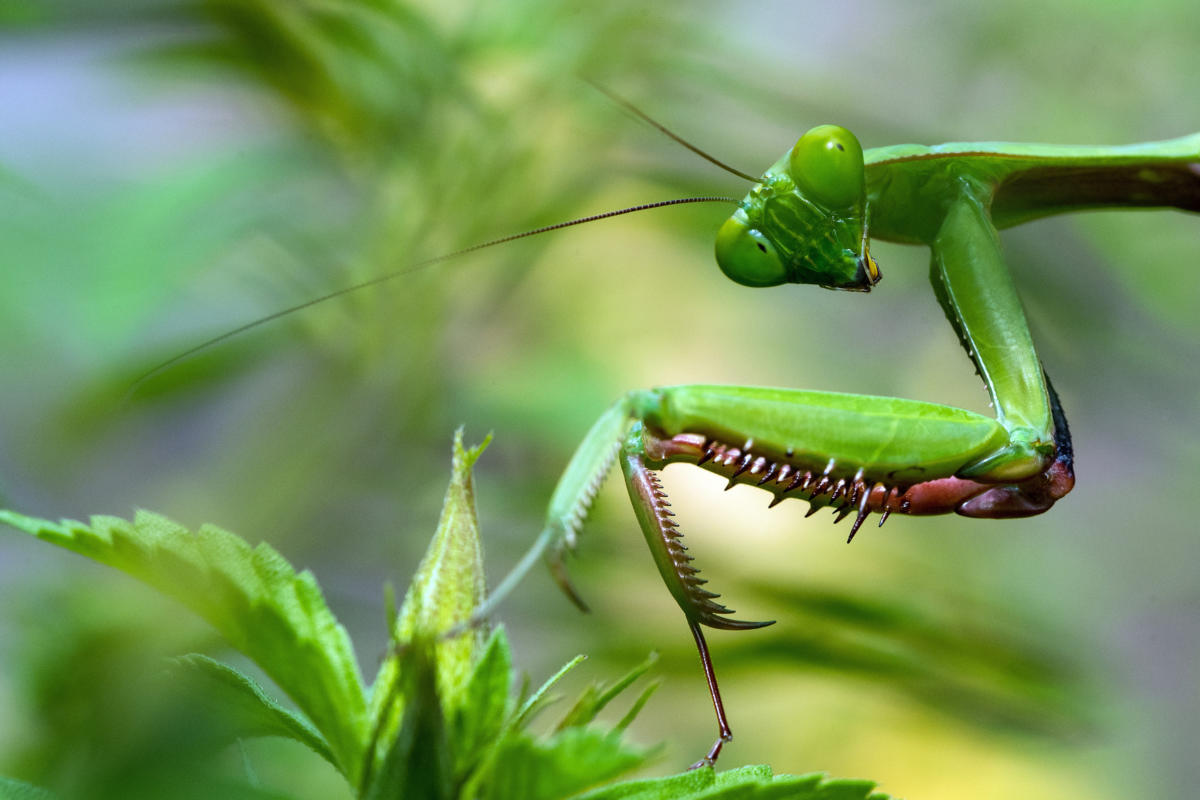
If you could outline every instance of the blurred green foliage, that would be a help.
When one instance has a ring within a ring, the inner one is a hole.
[[[407,531],[430,531],[440,502],[443,441],[458,424],[499,436],[479,479],[490,570],[498,576],[532,538],[555,477],[588,424],[619,392],[634,386],[707,380],[905,395],[980,409],[984,397],[928,289],[924,250],[877,245],[886,281],[866,299],[795,287],[768,293],[732,288],[713,267],[710,243],[723,209],[673,209],[495,249],[320,306],[193,358],[123,396],[137,374],[209,336],[315,295],[464,245],[591,211],[693,193],[739,193],[743,187],[621,112],[579,79],[596,77],[706,149],[754,173],[812,123],[847,124],[868,147],[901,141],[1002,140],[1120,143],[1200,131],[1195,85],[1200,68],[1193,3],[1056,2],[889,4],[476,2],[53,2],[0,6],[0,325],[0,497],[8,507],[51,518],[151,506],[184,521],[258,532],[319,572],[366,665],[384,651],[375,586],[412,572],[426,541],[386,535],[401,518]],[[711,641],[736,736],[722,764],[770,762],[780,771],[871,775],[891,793],[923,798],[1181,795],[1200,781],[1193,752],[1200,712],[1200,600],[1189,498],[1200,452],[1189,436],[1198,408],[1197,219],[1182,214],[1130,212],[1047,219],[1003,236],[1044,359],[1073,423],[1081,483],[1051,514],[1025,521],[897,520],[844,548],[825,522],[784,504],[768,515],[760,494],[668,470],[668,487],[701,565],[738,610],[769,609],[775,628]],[[20,776],[120,761],[127,710],[114,664],[148,663],[197,631],[83,566],[0,537],[0,773]],[[598,613],[583,619],[536,577],[503,609],[520,662],[539,675],[581,650],[606,663],[658,647],[667,683],[631,732],[645,741],[669,740],[668,762],[682,766],[711,738],[711,716],[683,625],[636,539],[622,493],[613,486],[588,527],[576,580]],[[300,796],[327,796],[330,774],[296,766],[304,752],[268,746],[250,753],[266,784]]]

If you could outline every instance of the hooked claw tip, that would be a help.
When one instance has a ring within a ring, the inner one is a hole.
[[[550,553],[547,557],[547,562],[553,578],[556,583],[563,592],[579,610],[585,613],[590,613],[590,608],[574,587],[567,572],[561,550]]]

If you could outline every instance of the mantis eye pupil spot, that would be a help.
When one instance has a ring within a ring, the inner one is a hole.
[[[796,183],[797,189],[808,199],[827,209],[852,209],[861,204],[865,186],[864,160],[860,144],[850,131],[837,125],[820,125],[806,132],[794,145],[788,157],[788,172]]]
[[[724,274],[735,282],[745,286],[756,287],[776,286],[788,281],[787,271],[773,244],[764,233],[750,226],[740,211],[727,219],[718,232],[714,248],[718,265]]]

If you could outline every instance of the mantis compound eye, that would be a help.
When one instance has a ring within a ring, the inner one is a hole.
[[[728,218],[718,231],[715,249],[717,262],[723,273],[732,280],[740,284],[753,287],[763,287],[779,285],[787,281],[787,271],[774,246],[764,234],[752,228],[742,219],[740,211]]]
[[[806,132],[792,148],[789,158],[789,171],[807,198],[831,210],[849,209],[861,203],[865,190],[865,174],[862,148],[856,137],[847,129],[834,125],[821,125]]]

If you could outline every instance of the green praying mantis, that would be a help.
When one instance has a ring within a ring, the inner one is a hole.
[[[934,293],[991,396],[996,418],[944,405],[896,398],[792,389],[711,385],[684,385],[630,391],[599,417],[579,445],[552,494],[543,529],[531,549],[472,619],[485,617],[529,569],[545,556],[559,584],[580,607],[585,607],[565,575],[564,557],[573,547],[600,484],[619,460],[635,515],[664,582],[683,612],[699,652],[718,724],[718,737],[697,766],[713,764],[732,737],[702,627],[742,631],[770,624],[731,618],[733,611],[716,602],[687,552],[657,473],[668,464],[684,462],[772,493],[771,506],[791,497],[806,500],[811,512],[831,507],[839,520],[851,515],[850,540],[871,513],[921,515],[951,513],[986,519],[1042,514],[1073,488],[1072,443],[1063,410],[1038,358],[1015,287],[1003,258],[997,231],[1048,215],[1105,207],[1170,207],[1200,213],[1200,133],[1169,141],[1113,147],[996,143],[888,146],[864,151],[851,131],[830,124],[813,128],[758,178],[736,171],[690,145],[622,100],[613,99],[692,150],[754,184],[742,201],[712,197],[684,198],[611,211],[497,239],[423,262],[272,314],[202,343],[139,379],[241,332],[311,305],[474,250],[612,216],[687,202],[735,202],[737,208],[716,234],[716,263],[731,281],[754,288],[797,283],[868,293],[882,276],[870,252],[871,239],[929,246]]]

